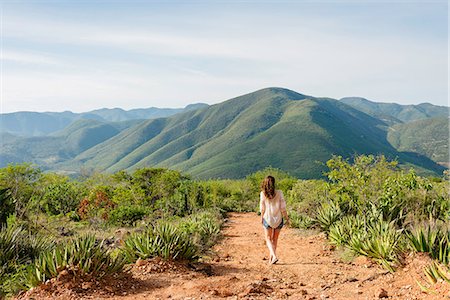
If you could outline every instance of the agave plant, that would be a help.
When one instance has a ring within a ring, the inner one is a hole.
[[[143,233],[132,234],[125,242],[123,249],[129,261],[136,261],[138,258],[145,259],[153,257],[160,257],[166,259],[194,259],[197,255],[197,248],[193,242],[186,233],[179,228],[172,224],[163,222],[157,224]]]
[[[401,231],[396,229],[393,222],[380,221],[368,224],[366,228],[367,231],[361,231],[352,235],[348,244],[349,249],[353,251],[354,253],[372,258],[375,261],[381,264],[390,271],[393,272],[395,266],[398,262],[398,254],[401,249]]]
[[[430,283],[433,284],[437,282],[438,280],[442,280],[447,282],[450,283],[450,271],[448,267],[449,266],[444,266],[438,263],[434,262],[433,261],[430,265],[424,268],[424,273]]]
[[[362,217],[358,215],[354,216],[352,215],[350,216],[346,216],[332,225],[329,230],[329,235],[330,243],[338,246],[347,245],[349,242],[352,236],[359,236],[362,231],[365,231],[365,222]]]
[[[307,215],[304,215],[299,213],[295,211],[290,211],[289,214],[290,226],[294,228],[308,229],[311,228],[314,224],[314,219],[313,219]]]
[[[328,232],[330,227],[338,220],[342,217],[342,212],[338,203],[333,202],[329,202],[327,203],[322,203],[321,207],[318,210],[316,216],[316,220],[320,227],[326,232]]]
[[[112,257],[110,250],[103,246],[103,241],[97,241],[95,237],[91,235],[87,235],[77,239],[73,240],[68,243],[63,245],[59,245],[53,250],[44,252],[35,260],[34,264],[30,265],[27,270],[27,286],[32,287],[46,280],[57,276],[63,269],[68,269],[80,276],[89,276],[99,278],[119,272],[122,270],[126,262],[125,258],[121,255]]]
[[[409,241],[410,246],[414,251],[427,253],[433,258],[444,264],[449,264],[450,260],[450,231],[446,229],[439,227],[426,226],[424,227],[420,227],[407,234]]]

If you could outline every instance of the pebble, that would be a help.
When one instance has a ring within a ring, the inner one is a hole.
[[[389,296],[388,297],[388,292],[382,288],[381,287],[380,293],[379,291],[378,298],[382,299],[380,298],[388,298]]]

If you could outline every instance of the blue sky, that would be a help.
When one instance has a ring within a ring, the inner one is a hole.
[[[264,87],[275,86],[288,88],[308,95],[338,98],[349,96],[360,96],[374,101],[413,104],[428,102],[439,105],[448,105],[448,1],[7,1],[2,3],[2,72],[1,111],[86,111],[99,108],[180,107],[196,102],[217,103]]]

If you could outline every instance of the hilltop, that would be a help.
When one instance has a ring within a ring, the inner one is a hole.
[[[279,168],[301,178],[317,178],[322,176],[325,162],[333,155],[351,157],[357,154],[383,154],[392,159],[397,159],[406,167],[414,166],[423,174],[441,174],[444,168],[436,163],[448,163],[448,157],[440,149],[438,156],[420,147],[412,148],[404,145],[404,139],[392,135],[393,130],[405,133],[410,126],[410,121],[426,120],[448,114],[448,108],[426,104],[415,106],[404,106],[397,104],[382,104],[359,98],[350,98],[338,100],[305,95],[288,89],[272,87],[250,93],[210,106],[200,105],[188,106],[184,111],[168,117],[143,120],[112,122],[101,120],[84,120],[75,122],[50,136],[35,138],[15,138],[5,135],[1,155],[3,165],[8,161],[33,161],[46,168],[76,174],[80,169],[96,171],[116,172],[120,170],[132,170],[147,166],[165,167],[187,172],[197,178],[241,178],[251,173],[269,166]],[[422,145],[428,143],[425,134],[409,137]],[[444,146],[448,145],[441,130],[438,138]],[[443,118],[441,124],[449,126]]]

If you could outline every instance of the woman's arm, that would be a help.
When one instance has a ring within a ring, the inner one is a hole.
[[[260,207],[261,219],[261,223],[263,223],[263,219],[265,211],[265,205],[263,193],[262,191],[260,194]]]
[[[282,192],[280,190],[280,199],[281,203],[280,208],[283,218],[287,221],[284,223],[289,224],[289,217],[286,208],[286,203]]]

